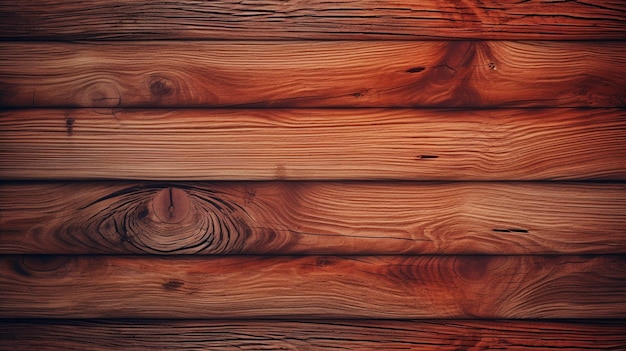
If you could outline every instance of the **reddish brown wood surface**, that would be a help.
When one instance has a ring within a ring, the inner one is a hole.
[[[242,39],[274,38],[325,39],[369,39],[456,38],[525,39],[530,38],[553,39],[624,39],[626,8],[622,0],[552,1],[519,1],[515,0],[455,1],[430,0],[410,1],[373,0],[347,1],[296,0],[284,1],[273,0],[265,1],[148,1],[144,0],[122,1],[106,0],[84,1],[64,1],[42,0],[19,2],[4,0],[0,2],[0,32],[4,38],[67,39],[103,38],[140,39],[150,38],[163,39]]]
[[[252,183],[6,183],[0,186],[0,253],[81,254],[517,254],[626,253],[626,184],[440,183],[333,183],[253,182]]]
[[[230,318],[246,319],[251,318],[372,318],[376,319],[469,318],[557,319],[566,318],[626,318],[626,258],[622,256],[356,256],[349,257],[321,256],[280,257],[242,256],[219,258],[194,257],[52,256],[3,256],[0,261],[0,289],[4,293],[0,302],[0,315],[6,318]]]
[[[39,0],[16,2],[0,1],[0,219],[0,350],[172,350],[176,349],[251,350],[333,350],[626,349],[626,114],[626,4],[623,0],[341,1],[251,1]],[[419,180],[458,181],[433,184]]]
[[[471,110],[390,109],[180,110],[56,109],[52,110],[8,110],[0,112],[0,179],[67,179],[234,180],[391,179],[414,180],[540,180],[587,179],[626,180],[626,117],[621,109]]]
[[[147,321],[143,320],[119,321],[104,320],[100,321],[47,320],[35,322],[5,321],[0,322],[0,350],[77,350],[84,351],[123,350],[222,350],[226,351],[255,350],[303,350],[312,351],[343,350],[378,351],[423,350],[477,350],[500,349],[531,350],[561,349],[576,350],[616,350],[626,346],[626,326],[620,322],[592,321],[584,322],[506,321],[502,320],[490,321],[461,320],[455,321],[398,321],[394,320],[380,321],[242,321],[230,320],[208,321]]]
[[[330,106],[353,107],[531,107],[607,107],[624,106],[626,101],[626,47],[618,42],[573,42],[451,41],[410,42],[242,42],[178,42],[159,41],[153,42],[56,43],[4,43],[0,48],[0,106],[11,107],[206,107],[219,106],[326,107]]]

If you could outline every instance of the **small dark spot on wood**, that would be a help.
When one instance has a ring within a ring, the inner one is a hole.
[[[489,68],[493,70],[496,70],[496,64],[493,62],[489,62],[488,65]]]
[[[66,128],[68,135],[71,135],[73,130],[73,127],[75,120],[74,118],[69,117],[69,114],[66,114],[65,122]]]
[[[178,289],[184,285],[184,282],[183,282],[179,280],[170,280],[162,284],[163,288],[168,291],[174,291]]]
[[[355,98],[359,98],[363,96],[361,93],[357,92],[353,94],[352,94]]]
[[[150,91],[153,95],[157,97],[161,97],[171,95],[173,91],[171,82],[167,79],[162,77],[154,77],[150,83]]]
[[[432,155],[419,155],[415,157],[417,158],[415,159],[435,159],[439,157],[440,156]]]
[[[139,219],[142,219],[148,216],[149,212],[147,207],[146,206],[142,206],[139,210],[139,211],[138,215],[137,215]]]
[[[425,67],[412,67],[414,68],[410,68],[405,72],[412,73],[416,73],[421,72],[425,70]]]
[[[317,259],[316,266],[322,268],[331,265],[331,263],[332,263],[330,259],[324,257],[320,257]]]

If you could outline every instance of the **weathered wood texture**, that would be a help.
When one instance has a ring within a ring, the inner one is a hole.
[[[373,42],[160,42],[49,43],[4,43],[0,48],[0,107],[190,107],[230,106],[317,107],[389,107],[463,107],[500,106],[533,107],[605,107],[624,106],[626,101],[626,46],[619,42],[517,42],[493,41]]]
[[[232,320],[210,321],[149,321],[141,320],[119,321],[104,321],[44,320],[37,322],[13,321],[0,321],[0,350],[14,351],[23,350],[78,350],[85,351],[124,350],[218,350],[223,351],[258,350],[305,350],[309,351],[346,350],[376,351],[423,350],[477,350],[500,349],[531,350],[562,349],[575,350],[618,350],[626,345],[626,327],[623,322],[591,321],[585,323],[532,321],[397,321],[393,320],[381,321],[240,321]]]
[[[626,114],[621,109],[556,109],[534,110],[511,109],[489,110],[334,109],[256,110],[177,110],[55,109],[51,110],[7,110],[0,112],[0,177],[4,179],[103,179],[186,180],[225,180],[392,179],[415,180],[504,180],[589,179],[626,180]]]
[[[3,184],[0,188],[0,254],[36,253],[45,254],[424,254],[473,254],[626,253],[626,184],[447,183],[443,184],[411,183],[315,183],[269,182],[265,183],[61,183]]]
[[[66,39],[104,38],[141,39],[149,38],[164,39],[198,38],[205,39],[229,39],[290,38],[313,39],[467,38],[514,39],[538,38],[545,39],[624,39],[626,8],[622,0],[555,1],[524,1],[510,0],[458,1],[428,0],[398,2],[389,0],[331,1],[312,0],[270,1],[148,1],[144,0],[124,1],[105,0],[87,1],[73,1],[43,0],[21,2],[2,0],[0,4],[0,32],[3,38]]]
[[[257,256],[169,258],[108,256],[4,256],[0,260],[0,289],[4,293],[0,302],[0,314],[5,318],[309,318],[368,318],[405,319],[428,318],[626,318],[626,258],[622,256],[367,256],[338,257],[334,256],[271,257]]]

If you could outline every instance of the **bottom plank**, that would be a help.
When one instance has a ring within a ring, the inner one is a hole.
[[[45,320],[41,321],[0,321],[0,350],[85,350],[89,351],[116,350],[277,350],[391,350],[477,350],[492,349],[543,350],[548,348],[589,350],[594,349],[620,349],[626,346],[626,328],[622,322],[595,321],[582,323],[569,322],[521,321],[470,321],[466,320],[452,321],[292,321],[124,321],[104,320],[88,321],[66,320],[59,321]]]
[[[535,319],[584,318],[589,319],[626,319],[626,257],[622,256],[338,256],[271,257],[267,256],[191,257],[47,256],[0,256],[0,316],[7,318],[147,318],[190,319],[240,318],[324,319],[331,318],[356,319],[502,318]]]

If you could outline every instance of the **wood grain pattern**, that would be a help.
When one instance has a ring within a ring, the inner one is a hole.
[[[457,1],[430,0],[412,1],[371,0],[349,1],[295,0],[285,1],[271,0],[260,2],[229,1],[116,1],[112,0],[78,1],[41,0],[16,3],[4,0],[0,4],[0,32],[4,38],[64,39],[126,39],[150,38],[163,39],[199,38],[203,39],[246,38],[356,39],[459,38],[522,39],[530,38],[553,39],[624,39],[626,7],[621,0],[554,1],[523,1],[511,0]]]
[[[334,183],[253,182],[253,183],[6,183],[0,186],[0,254],[339,254],[467,254],[626,253],[626,184],[440,183]]]
[[[56,256],[3,256],[0,260],[0,289],[4,292],[0,304],[0,315],[9,318],[244,318],[368,318],[377,319],[472,318],[554,319],[567,318],[626,318],[626,258],[622,256],[366,256],[351,257],[321,256],[280,257],[240,256],[221,258],[192,257]]]
[[[504,180],[589,179],[626,180],[626,115],[619,109],[473,110],[348,109],[246,110],[172,110],[56,109],[52,110],[9,110],[0,112],[0,179],[67,179],[220,180],[394,179],[415,180]]]
[[[616,350],[626,346],[626,326],[619,322],[596,321],[580,322],[510,321],[438,321],[434,320],[420,321],[287,321],[240,321],[232,320],[210,321],[147,321],[143,320],[119,321],[104,320],[92,321],[43,320],[35,322],[15,321],[0,321],[0,350],[78,350],[82,351],[125,350],[201,350],[239,351],[243,349],[266,350],[305,350],[309,351],[344,350],[376,351],[423,350],[476,350],[499,349],[532,350],[560,349],[577,350]]]
[[[222,106],[325,107],[334,106],[345,107],[494,107],[498,106],[535,107],[613,107],[626,105],[626,47],[618,42],[509,42],[503,41],[356,42],[158,42],[49,43],[4,43],[0,48],[0,107],[204,107]]]

